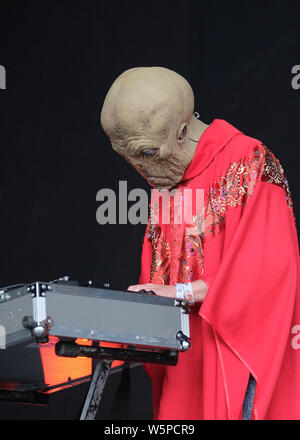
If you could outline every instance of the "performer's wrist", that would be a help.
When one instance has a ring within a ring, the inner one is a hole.
[[[187,282],[189,283],[179,283],[175,284],[176,290],[176,297],[177,299],[186,300],[188,301],[190,305],[194,305],[195,301],[195,299],[191,282]]]
[[[184,299],[189,301],[190,305],[194,305],[196,303],[201,303],[203,302],[208,291],[209,286],[208,283],[200,279],[195,281],[187,283],[178,283],[175,285],[176,289],[176,298],[180,299]]]
[[[194,295],[196,304],[197,303],[202,303],[204,300],[208,291],[209,287],[208,283],[201,279],[194,281],[191,283],[192,285]]]

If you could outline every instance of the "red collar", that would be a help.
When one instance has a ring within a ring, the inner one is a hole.
[[[195,153],[193,158],[186,170],[184,175],[182,181],[189,180],[200,174],[211,162],[219,151],[236,135],[243,133],[224,120],[218,119],[214,119],[213,121],[201,136],[197,145]]]

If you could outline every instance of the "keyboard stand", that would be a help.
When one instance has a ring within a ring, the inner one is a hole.
[[[107,360],[103,359],[98,361],[95,368],[87,395],[80,418],[80,420],[94,420],[96,417],[105,386],[109,373],[112,362],[112,360]]]

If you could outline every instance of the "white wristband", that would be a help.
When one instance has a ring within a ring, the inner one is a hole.
[[[189,283],[181,283],[175,284],[176,290],[176,298],[178,299],[187,300],[192,306],[195,302],[195,298],[194,297],[193,290],[191,282],[187,282]]]

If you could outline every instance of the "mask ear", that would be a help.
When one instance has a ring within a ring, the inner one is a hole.
[[[178,132],[178,141],[182,141],[186,139],[185,138],[187,133],[187,123],[183,123],[180,127],[179,131]]]

